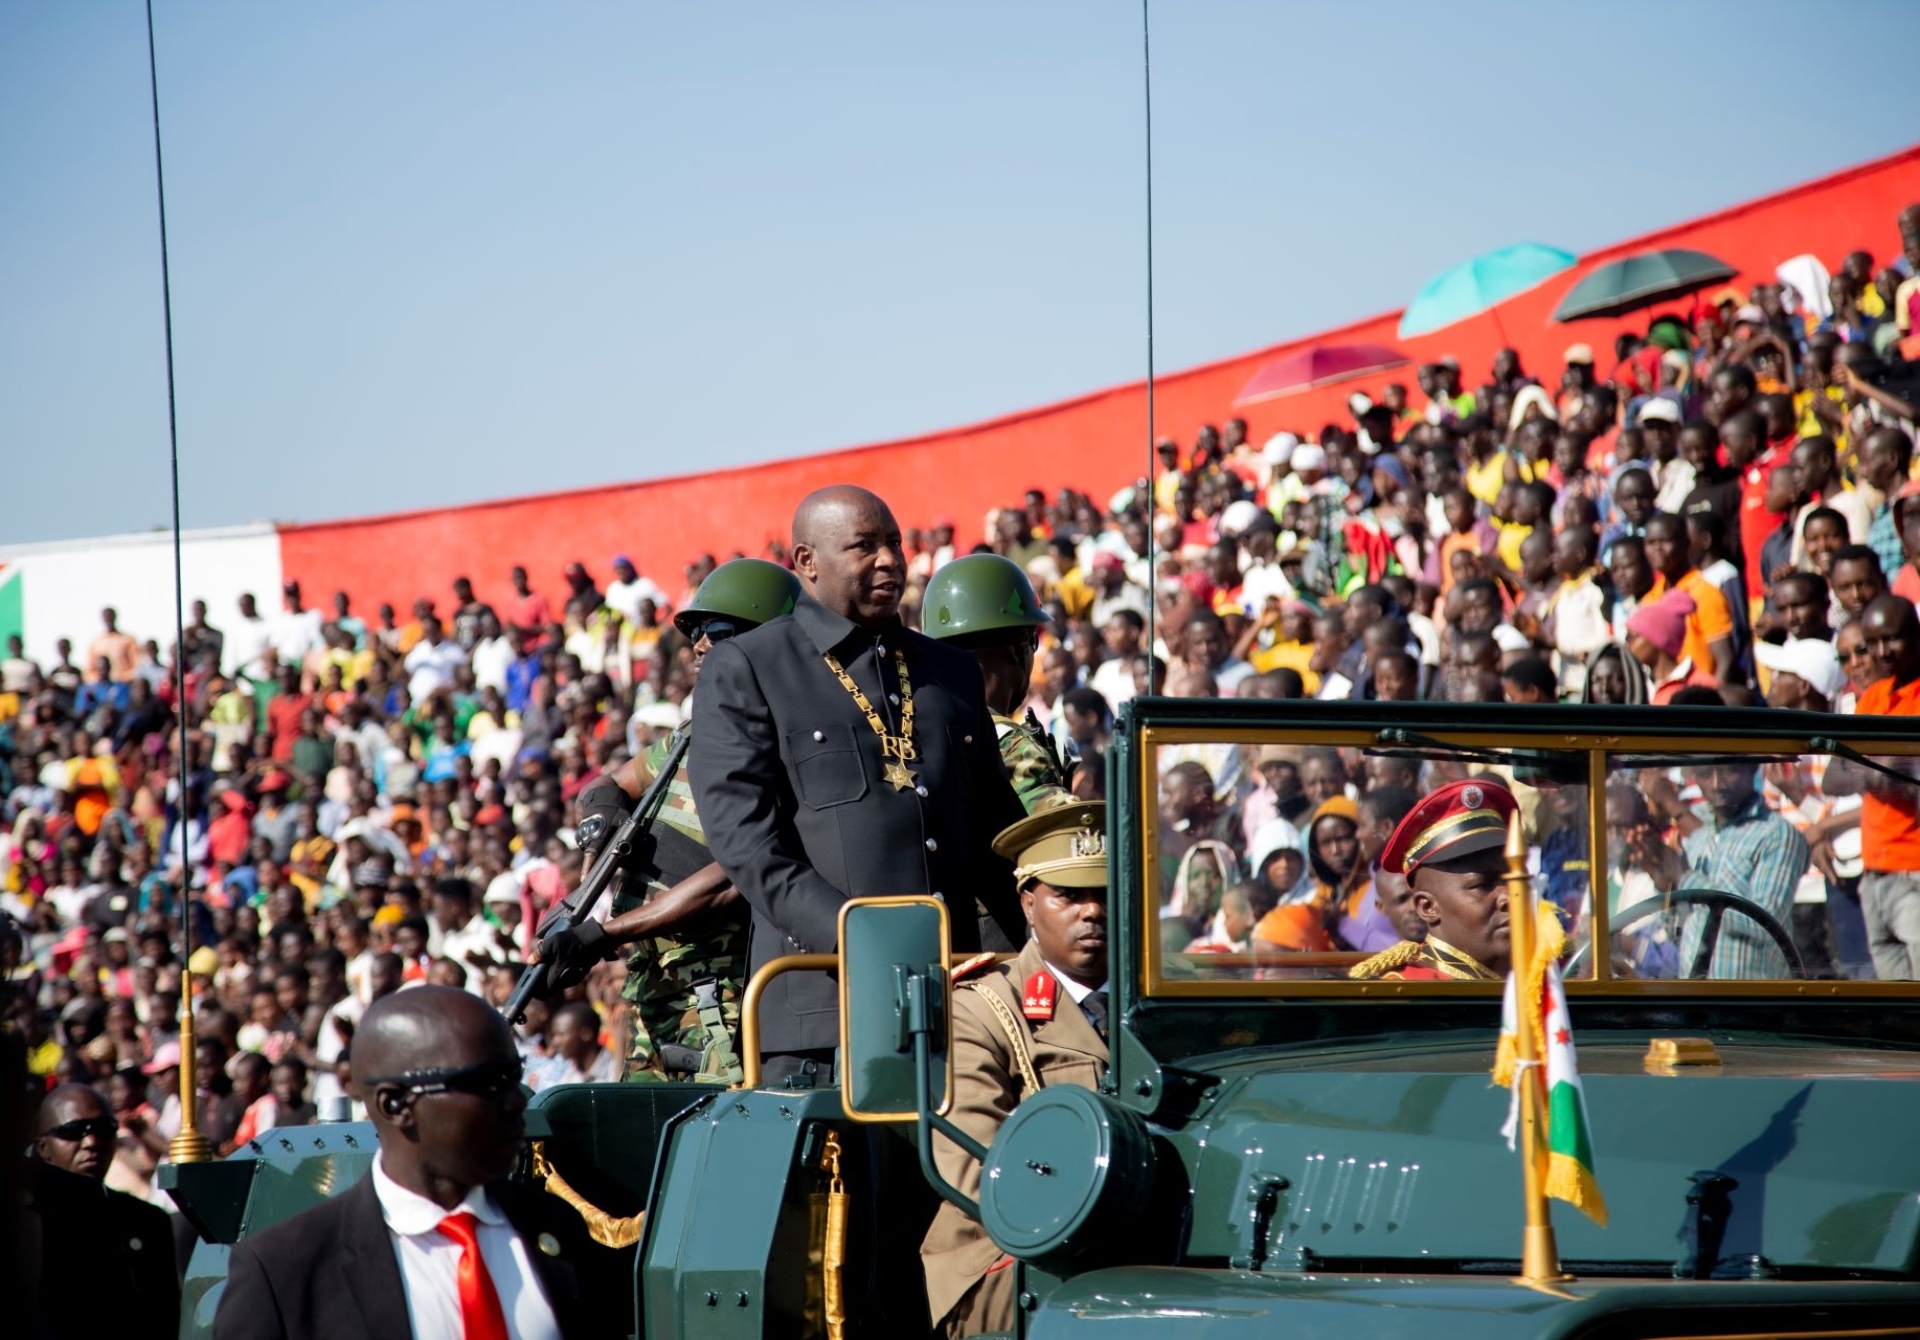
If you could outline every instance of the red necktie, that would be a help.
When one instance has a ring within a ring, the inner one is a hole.
[[[476,1217],[470,1212],[462,1211],[446,1217],[437,1227],[440,1233],[456,1242],[462,1249],[457,1271],[458,1294],[465,1340],[508,1340],[508,1330],[498,1295],[479,1248]]]

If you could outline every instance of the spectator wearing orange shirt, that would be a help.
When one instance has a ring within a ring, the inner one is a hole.
[[[86,659],[89,680],[97,680],[99,663],[104,659],[107,664],[108,675],[112,682],[125,683],[134,677],[138,649],[135,640],[117,628],[117,611],[107,607],[100,613],[105,630],[93,639],[88,648]]]
[[[1450,592],[1459,579],[1454,569],[1453,559],[1454,553],[1465,553],[1473,558],[1473,567],[1477,572],[1480,559],[1494,553],[1498,542],[1498,533],[1478,515],[1473,496],[1465,487],[1455,485],[1442,494],[1442,504],[1449,529],[1437,545],[1435,561],[1427,565],[1426,575],[1431,584],[1438,585],[1443,596]]]
[[[266,704],[266,723],[272,741],[271,754],[273,761],[283,764],[291,764],[294,741],[299,737],[301,716],[316,703],[314,697],[303,690],[300,671],[295,665],[284,664],[279,667],[279,692]]]
[[[1698,685],[1712,686],[1716,681],[1710,673],[1697,669],[1693,661],[1683,654],[1689,622],[1695,614],[1694,602],[1684,591],[1675,591],[1640,605],[1626,621],[1626,645],[1632,656],[1646,668],[1651,686],[1650,699],[1654,705],[1668,705],[1683,689]]]
[[[1827,769],[1823,790],[1834,796],[1861,794],[1862,876],[1860,894],[1874,966],[1880,980],[1920,980],[1920,785],[1835,758]],[[1858,696],[1857,716],[1920,716],[1920,616],[1911,602],[1890,593],[1873,599],[1861,617],[1865,646],[1882,676]],[[1913,759],[1890,759],[1891,766],[1913,778]]]
[[[1651,604],[1672,590],[1686,593],[1694,607],[1687,615],[1684,644],[1678,659],[1689,661],[1697,673],[1711,674],[1720,682],[1736,682],[1737,659],[1731,610],[1723,593],[1694,566],[1689,536],[1683,518],[1661,513],[1649,519],[1644,534],[1645,555],[1656,576],[1644,603]]]

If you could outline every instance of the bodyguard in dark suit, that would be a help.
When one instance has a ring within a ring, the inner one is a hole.
[[[505,1022],[476,996],[450,988],[425,986],[384,997],[369,1008],[354,1039],[353,1072],[376,1126],[381,1152],[369,1174],[343,1194],[235,1246],[214,1324],[215,1340],[308,1340],[354,1335],[383,1340],[540,1340],[626,1330],[631,1304],[606,1292],[607,1250],[592,1243],[578,1214],[554,1196],[504,1181],[518,1159],[524,1134],[520,1065]]]
[[[34,1159],[27,1165],[27,1212],[20,1221],[21,1237],[37,1254],[39,1295],[46,1334],[56,1337],[111,1334],[118,1340],[174,1336],[178,1330],[180,1291],[171,1217],[158,1207],[104,1186],[114,1154],[118,1126],[106,1101],[90,1086],[69,1082],[56,1087],[41,1103]]]
[[[849,897],[935,893],[949,901],[956,949],[976,947],[984,926],[989,947],[1012,947],[1023,930],[1009,864],[991,852],[992,837],[1024,814],[1002,766],[975,658],[905,629],[897,617],[906,571],[899,529],[884,501],[864,489],[840,485],[808,495],[792,525],[795,567],[806,589],[792,613],[719,645],[708,654],[695,704],[689,776],[714,855],[753,910],[750,957],[753,969],[780,955],[833,950],[840,907]],[[836,986],[824,974],[790,974],[772,983],[760,1007],[767,1081],[775,1084],[805,1061],[828,1062],[838,1038]]]

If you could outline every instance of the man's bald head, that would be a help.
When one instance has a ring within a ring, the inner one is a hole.
[[[1888,593],[1873,598],[1865,607],[1860,619],[1866,646],[1882,676],[1889,676],[1902,685],[1920,676],[1920,616],[1911,602],[1899,595]]]
[[[904,588],[905,563],[899,526],[886,502],[870,491],[853,485],[835,485],[810,493],[797,507],[792,528],[794,569],[817,601],[827,608],[867,627],[881,628],[895,618]]]
[[[88,1085],[67,1082],[50,1091],[39,1108],[36,1152],[42,1161],[83,1176],[104,1179],[112,1162],[118,1126],[102,1096]]]
[[[876,509],[891,518],[891,510],[879,496],[860,486],[841,484],[821,488],[805,496],[796,508],[792,524],[792,540],[795,547],[817,545],[823,532],[843,523],[845,513]]]
[[[513,1050],[511,1034],[503,1018],[476,996],[464,990],[433,986],[422,986],[381,997],[368,1007],[355,1033],[352,1051],[353,1080],[366,1092],[371,1080],[418,1071],[458,1069]]]
[[[353,1082],[377,1129],[383,1167],[395,1181],[451,1210],[475,1187],[504,1178],[515,1167],[523,1142],[526,1099],[519,1085],[520,1063],[507,1022],[478,997],[457,988],[424,985],[384,996],[369,1006],[355,1034],[352,1055]]]

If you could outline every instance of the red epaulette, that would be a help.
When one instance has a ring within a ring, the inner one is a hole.
[[[1049,973],[1043,970],[1035,973],[1027,980],[1023,992],[1023,1013],[1029,1021],[1049,1021],[1054,1017],[1057,987],[1056,979]]]
[[[994,952],[988,951],[973,956],[954,966],[950,971],[949,981],[956,982],[983,967],[991,965],[998,957]]]

